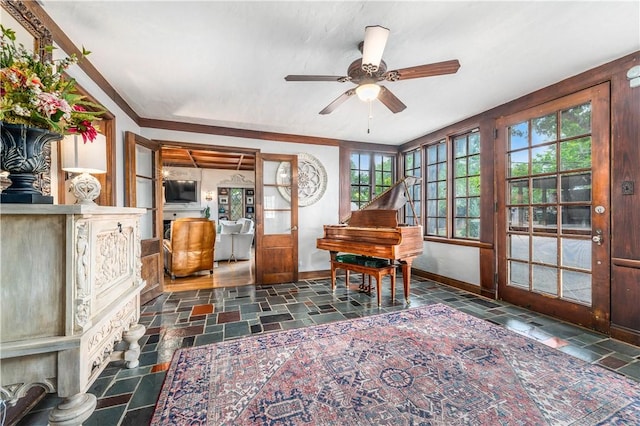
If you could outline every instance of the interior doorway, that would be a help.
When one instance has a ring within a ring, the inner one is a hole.
[[[207,271],[185,277],[176,277],[173,281],[165,272],[164,291],[184,291],[255,284],[256,259],[253,240],[248,246],[245,255],[233,254],[234,239],[254,239],[247,235],[230,235],[227,225],[247,219],[255,220],[253,208],[253,199],[255,188],[255,158],[258,150],[187,143],[175,141],[160,141],[162,148],[162,163],[165,185],[170,182],[174,187],[180,181],[190,180],[196,189],[197,195],[190,195],[184,200],[174,198],[173,202],[167,203],[166,192],[163,196],[162,215],[165,226],[165,238],[170,237],[168,231],[172,220],[184,217],[206,217],[216,223],[216,241],[214,273],[210,275]],[[254,221],[251,231],[256,230]],[[240,204],[238,194],[242,195]]]

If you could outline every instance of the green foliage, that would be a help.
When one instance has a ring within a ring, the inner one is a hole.
[[[75,92],[75,79],[65,79],[64,70],[78,62],[76,55],[53,61],[45,60],[35,53],[29,51],[21,44],[16,45],[15,31],[0,25],[2,36],[1,40],[0,67],[1,87],[0,120],[8,123],[19,124],[40,128],[63,134],[73,133],[82,135],[85,141],[95,139],[97,132],[92,123],[102,112],[99,106],[86,100]],[[53,46],[46,46],[46,51],[52,51]],[[91,52],[83,48],[83,56]]]

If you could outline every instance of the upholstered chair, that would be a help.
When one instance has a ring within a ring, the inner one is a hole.
[[[180,218],[171,223],[170,239],[163,240],[165,268],[173,280],[177,276],[185,276],[198,272],[207,270],[213,274],[214,248],[216,234],[215,223],[205,218]]]
[[[219,230],[216,239],[215,261],[224,260],[247,260],[251,259],[251,253],[254,237],[254,224],[253,220],[246,218],[242,218],[235,221],[227,221],[221,220]]]

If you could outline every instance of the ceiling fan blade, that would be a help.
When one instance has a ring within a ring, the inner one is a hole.
[[[286,81],[329,81],[344,82],[350,80],[350,77],[339,76],[315,75],[287,75],[285,78]]]
[[[456,73],[460,66],[460,62],[456,59],[442,62],[416,66],[412,67],[389,71],[385,73],[384,78],[389,81],[405,80],[410,79],[434,76],[448,74]]]
[[[394,113],[402,112],[407,106],[402,102],[389,90],[385,87],[381,85],[381,89],[378,98],[382,103]]]
[[[333,101],[328,105],[321,111],[318,113],[324,115],[328,114],[332,112],[339,106],[349,98],[355,94],[355,89],[349,89]]]
[[[365,29],[365,35],[362,50],[363,55],[362,62],[362,68],[367,72],[373,73],[378,70],[387,41],[389,34],[389,29],[381,26],[367,26]]]

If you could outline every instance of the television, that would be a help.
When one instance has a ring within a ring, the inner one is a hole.
[[[191,180],[164,180],[165,194],[165,201],[167,204],[176,203],[193,203],[198,202],[198,188],[197,181]]]

